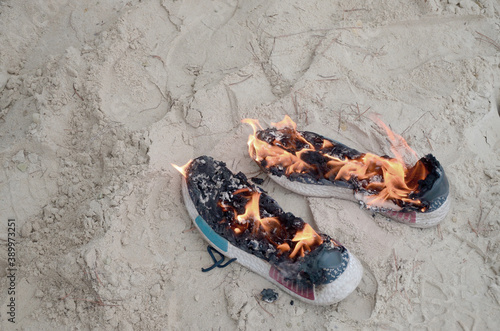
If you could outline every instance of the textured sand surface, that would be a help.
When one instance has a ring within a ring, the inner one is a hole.
[[[496,0],[340,1],[284,1],[104,0],[85,2],[63,0],[5,1],[0,4],[0,329],[49,330],[245,330],[282,329],[345,330],[371,329],[398,330],[494,330],[500,323],[500,145],[500,5]],[[383,132],[369,118],[376,114],[421,155],[433,152],[446,170],[451,186],[452,210],[438,228],[414,229],[370,214],[351,201],[300,197],[267,180],[262,186],[285,208],[346,245],[362,261],[365,271],[360,287],[343,301],[333,306],[317,307],[295,300],[281,291],[277,302],[266,303],[256,299],[262,289],[274,286],[236,263],[204,274],[200,269],[211,264],[204,240],[193,228],[181,197],[179,173],[170,166],[204,154],[227,162],[228,168],[254,176],[260,171],[247,154],[246,141],[251,129],[239,121],[244,118],[258,118],[264,126],[280,120],[288,113],[302,130],[311,130],[362,151],[391,155],[390,146]],[[16,325],[8,322],[7,218],[16,219]]]

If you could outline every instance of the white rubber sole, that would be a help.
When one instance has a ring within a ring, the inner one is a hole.
[[[182,178],[182,191],[185,204],[189,214],[197,228],[208,243],[228,258],[236,258],[239,263],[247,268],[260,275],[277,286],[282,290],[294,297],[309,303],[319,305],[327,305],[334,304],[342,300],[352,293],[359,284],[361,280],[363,272],[362,266],[358,259],[348,251],[349,257],[348,265],[345,270],[336,280],[328,284],[316,286],[312,288],[305,289],[297,284],[296,282],[285,279],[279,270],[266,261],[254,255],[248,253],[236,247],[215,232],[205,220],[199,214],[189,194],[187,186],[186,178]]]
[[[270,173],[266,173],[270,178],[278,184],[291,191],[304,196],[330,198],[337,198],[366,204],[367,202],[362,194],[356,195],[352,189],[330,185],[322,185],[308,184],[290,180],[284,176],[277,176]],[[402,212],[395,210],[391,210],[392,206],[388,204],[386,208],[374,211],[393,220],[412,226],[410,227],[425,228],[435,226],[443,220],[447,214],[450,208],[450,198],[447,196],[440,207],[430,212],[419,212],[415,211],[407,212]],[[393,209],[400,208],[394,205]]]

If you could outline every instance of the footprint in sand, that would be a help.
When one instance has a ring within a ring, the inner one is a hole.
[[[344,300],[338,304],[338,311],[344,314],[353,320],[360,321],[368,320],[371,317],[375,307],[378,287],[378,283],[375,276],[372,272],[370,267],[365,263],[362,262],[364,270],[364,274],[360,284],[356,290]]]
[[[164,80],[164,73],[161,68],[162,64],[138,50],[138,51],[125,53],[114,62],[108,69],[103,69],[108,73],[103,75],[103,87],[100,94],[102,101],[102,106],[101,110],[113,121],[120,122],[130,129],[135,130],[145,127],[159,120],[170,110],[171,104],[170,98],[162,91],[160,85],[153,82]]]

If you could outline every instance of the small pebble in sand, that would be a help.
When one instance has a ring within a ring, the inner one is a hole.
[[[271,303],[277,300],[278,298],[278,293],[272,289],[263,289],[261,293],[261,299],[266,302]]]

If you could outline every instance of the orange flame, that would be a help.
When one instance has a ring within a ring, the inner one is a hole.
[[[274,244],[281,254],[288,252],[292,249],[289,244],[283,241],[285,229],[277,217],[267,217],[261,218],[259,202],[261,194],[246,188],[233,192],[233,195],[239,194],[248,195],[248,201],[245,207],[245,212],[238,215],[235,210],[234,218],[236,221],[231,227],[236,235],[241,234],[252,225],[252,232],[254,235],[263,234],[270,242]],[[295,245],[293,252],[288,256],[293,259],[296,255],[303,256],[305,251],[310,251],[315,247],[322,244],[324,240],[306,223],[304,229],[297,232],[292,240]],[[219,201],[219,206],[225,211],[231,210],[231,207]]]
[[[280,166],[287,169],[287,174],[304,171],[312,167],[301,160],[300,157],[301,153],[314,150],[311,144],[301,136],[296,137],[303,143],[308,144],[311,148],[299,150],[296,155],[293,154],[271,145],[257,138],[257,127],[262,128],[257,120],[251,119],[245,119],[241,121],[252,126],[254,134],[249,136],[248,142],[249,152],[252,158],[258,162],[266,161],[267,167]],[[277,123],[271,123],[276,127],[293,134],[296,130],[296,125],[287,114],[284,119]],[[289,149],[290,146],[279,145]]]
[[[236,215],[236,220],[241,224],[245,224],[250,221],[253,222],[253,233],[256,234],[260,231],[263,230],[264,233],[269,234],[275,229],[279,228],[280,224],[279,220],[275,217],[271,217],[261,218],[260,213],[259,201],[260,199],[261,193],[255,192],[251,192],[250,199],[245,208],[245,213],[241,215]]]
[[[417,153],[408,145],[404,138],[397,134],[391,131],[387,125],[381,120],[377,117],[373,118],[377,124],[385,130],[390,141],[391,145],[391,150],[395,156],[401,163],[405,164],[404,157],[405,154],[410,154],[416,161],[418,158]]]
[[[172,163],[170,164],[177,170],[185,177],[187,176],[187,172],[186,174],[187,169],[192,161],[192,159],[186,163],[186,164],[182,166],[178,166]]]
[[[311,248],[315,245],[320,245],[323,241],[319,235],[314,231],[310,225],[306,223],[303,230],[297,232],[296,236],[291,240],[297,243],[293,251],[290,255],[290,258],[294,258],[298,253],[300,256],[304,256],[304,251],[311,251]]]
[[[284,119],[281,121],[277,123],[270,123],[279,130],[281,130],[287,128],[294,130],[298,129],[297,128],[296,123],[287,115],[285,115]]]
[[[354,159],[346,158],[342,160],[335,156],[328,154],[328,149],[334,146],[332,142],[324,139],[320,148],[316,149],[313,144],[305,139],[300,132],[296,130],[296,125],[287,115],[284,120],[273,125],[280,134],[266,136],[273,140],[269,143],[258,138],[259,134],[257,120],[244,120],[245,123],[253,123],[254,134],[249,136],[248,143],[249,155],[264,168],[279,167],[285,170],[286,175],[293,173],[305,173],[310,172],[331,180],[343,180],[347,181],[354,177],[368,191],[376,192],[368,198],[368,204],[375,206],[382,206],[385,201],[395,199],[421,206],[420,200],[409,199],[409,195],[418,189],[418,181],[427,177],[428,172],[424,165],[419,161],[412,167],[407,167],[402,156],[407,154],[416,157],[416,153],[411,149],[402,137],[392,132],[382,121],[378,120],[379,124],[386,130],[391,143],[391,149],[397,158],[387,158],[368,153],[364,154]],[[310,164],[303,160],[303,156],[309,152],[319,153],[327,165],[327,169],[319,169],[317,164]]]

